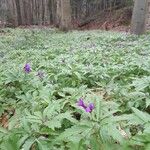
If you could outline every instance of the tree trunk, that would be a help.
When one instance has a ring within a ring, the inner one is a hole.
[[[20,9],[20,5],[19,0],[14,1],[17,3],[15,3],[16,5],[17,15],[18,25],[21,25],[22,23],[21,13]]]
[[[61,14],[60,25],[60,29],[64,31],[66,31],[70,29],[71,29],[71,5],[70,0],[61,0],[61,10],[60,8]]]
[[[133,13],[132,17],[131,28],[131,33],[139,35],[144,33],[145,31],[146,21],[148,10],[148,6],[147,8],[148,4],[148,0],[135,0],[134,5]]]
[[[56,27],[59,27],[60,25],[61,20],[60,22],[61,19],[61,0],[57,0],[56,3],[56,16],[55,23]]]

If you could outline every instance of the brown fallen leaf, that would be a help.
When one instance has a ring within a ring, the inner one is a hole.
[[[8,115],[9,114],[5,113],[0,117],[0,123],[2,127],[7,128],[8,128]]]

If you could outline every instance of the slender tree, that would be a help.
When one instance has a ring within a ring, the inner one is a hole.
[[[146,24],[146,20],[148,12],[148,0],[134,0],[134,6],[132,18],[131,27],[131,33],[139,35],[144,33],[145,31]]]
[[[60,29],[66,31],[70,29],[71,29],[71,5],[70,0],[63,0],[59,1],[61,2],[61,7],[59,11],[61,12],[60,15],[61,15],[60,22]]]

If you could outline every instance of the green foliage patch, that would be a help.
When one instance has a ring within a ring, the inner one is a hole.
[[[134,149],[141,150],[150,150],[150,54],[150,34],[142,35],[140,37],[123,33],[96,31],[76,31],[65,33],[52,29],[4,29],[3,33],[0,37],[0,123],[0,149],[5,150],[69,150],[106,150],[121,149],[130,150]],[[78,104],[80,99],[82,98],[83,104]]]

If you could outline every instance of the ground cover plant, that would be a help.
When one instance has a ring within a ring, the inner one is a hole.
[[[120,33],[100,31],[76,31],[65,33],[52,29],[4,29],[0,34],[0,128],[0,149],[5,150],[64,150],[106,150],[121,149],[130,150],[134,149],[141,150],[150,150],[150,54],[150,34],[142,35],[140,37],[124,33]]]

